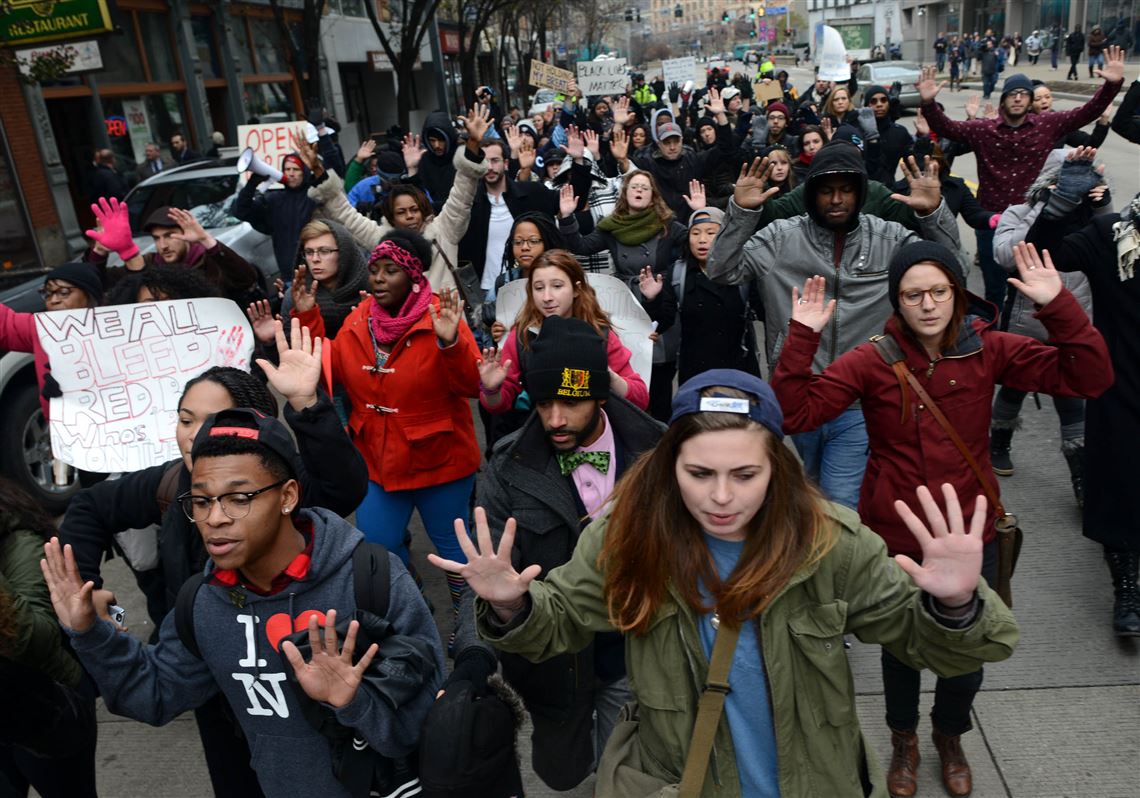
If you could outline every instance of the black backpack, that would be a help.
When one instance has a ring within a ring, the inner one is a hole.
[[[335,776],[355,798],[374,796],[416,795],[420,792],[416,754],[396,759],[384,757],[363,740],[345,732],[342,727],[337,737],[325,735],[330,742]],[[354,549],[352,557],[354,593],[357,610],[367,611],[382,619],[386,617],[390,601],[390,564],[388,550],[380,544],[362,540]],[[175,624],[179,640],[197,658],[202,658],[193,627],[193,605],[198,590],[205,580],[204,574],[198,573],[188,579],[179,590],[175,606]]]

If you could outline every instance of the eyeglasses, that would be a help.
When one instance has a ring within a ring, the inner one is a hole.
[[[900,291],[899,297],[902,304],[909,307],[915,307],[921,305],[926,294],[929,294],[932,299],[935,303],[945,303],[954,297],[954,287],[950,285],[938,285],[929,289],[919,290]]]
[[[1031,96],[1031,94],[1028,90],[1022,89],[1016,89],[1007,93],[1006,96],[1008,97],[1027,98]]]
[[[321,248],[311,249],[303,249],[302,251],[305,258],[310,259],[318,256],[323,259],[327,257],[331,254],[339,252],[339,250],[332,248],[322,247]]]
[[[538,237],[531,237],[526,239],[518,238],[513,239],[511,243],[516,247],[521,248],[525,246],[531,248],[537,247],[543,244],[543,240]]]
[[[53,296],[57,296],[61,299],[67,299],[75,289],[71,287],[62,287],[55,289],[50,289],[46,288],[40,288],[38,292],[45,302],[50,300]]]
[[[212,510],[213,503],[217,501],[220,505],[223,513],[232,520],[240,520],[249,515],[253,499],[257,496],[279,487],[289,480],[282,480],[273,484],[254,491],[244,492],[231,492],[214,497],[193,495],[188,493],[178,496],[177,499],[184,513],[191,521],[200,522],[207,520]]]

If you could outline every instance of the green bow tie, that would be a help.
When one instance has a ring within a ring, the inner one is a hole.
[[[599,451],[577,451],[573,452],[557,452],[557,458],[562,476],[570,475],[580,464],[587,463],[593,466],[602,474],[607,474],[610,464],[610,453]]]

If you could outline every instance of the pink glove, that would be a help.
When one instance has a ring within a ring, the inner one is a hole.
[[[139,254],[139,248],[133,240],[130,227],[128,211],[126,204],[113,197],[109,199],[101,197],[97,203],[90,206],[102,231],[87,230],[86,235],[110,251],[117,253],[124,262]]]
[[[992,231],[997,227],[1001,218],[1001,213],[996,213],[991,216],[989,220],[989,227]]]

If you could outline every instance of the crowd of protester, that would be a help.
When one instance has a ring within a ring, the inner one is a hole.
[[[756,80],[711,68],[705,87],[634,80],[626,96],[585,97],[574,87],[534,118],[503,112],[486,86],[462,117],[432,112],[419,133],[366,141],[346,164],[326,127],[284,159],[282,188],[259,192],[256,174],[241,188],[232,212],[271,238],[274,263],[250,263],[205,230],[189,209],[159,207],[133,232],[120,190],[100,171],[88,252],[46,274],[42,291],[47,312],[201,297],[228,298],[248,314],[258,345],[253,372],[214,366],[185,384],[177,409],[178,460],[124,475],[91,474],[57,523],[11,485],[0,481],[0,672],[22,684],[0,742],[0,795],[95,796],[95,696],[112,712],[159,726],[192,709],[216,796],[393,795],[417,778],[425,796],[523,794],[514,740],[521,711],[532,718],[532,769],[551,789],[570,790],[594,773],[596,796],[914,796],[917,791],[919,670],[937,674],[931,733],[948,794],[969,796],[973,778],[962,745],[986,664],[1011,657],[1017,643],[999,476],[1012,475],[1020,406],[1029,392],[1052,396],[1085,536],[1102,546],[1114,589],[1113,632],[1140,637],[1140,535],[1131,509],[1128,459],[1140,432],[1140,198],[1114,198],[1095,149],[1111,132],[1140,143],[1140,79],[1110,117],[1125,76],[1121,48],[1106,42],[1089,71],[1104,83],[1074,111],[1053,111],[1049,90],[1012,71],[1022,47],[1035,62],[1046,41],[987,35],[935,41],[936,65],[923,70],[915,134],[900,124],[900,87],[817,81],[800,92],[769,63]],[[844,635],[879,645],[893,755],[883,772],[859,732]],[[411,515],[418,513],[449,591],[454,632],[441,637],[409,553]],[[127,632],[100,569],[111,553],[126,557],[156,628],[149,642]],[[0,306],[0,347],[33,353],[45,415],[61,392],[30,315]],[[998,103],[991,113],[955,120],[938,99],[947,62],[952,90],[976,60]],[[622,328],[632,308],[652,322],[652,365],[637,368],[638,334]],[[157,526],[156,561],[132,562],[122,535]],[[196,157],[182,140],[171,163],[149,149],[140,179]],[[949,172],[954,159],[975,157],[978,192]],[[516,316],[501,315],[507,286],[523,297]],[[967,288],[976,261],[985,296]],[[960,239],[959,219],[976,232],[973,245]],[[134,234],[154,239],[144,257]]]

